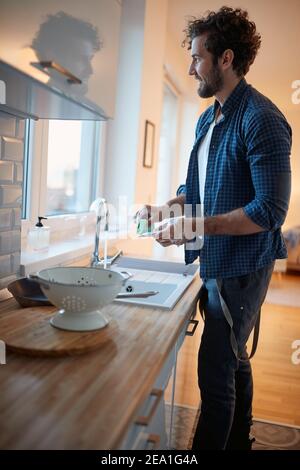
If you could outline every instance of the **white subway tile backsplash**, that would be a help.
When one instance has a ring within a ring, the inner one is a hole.
[[[21,139],[17,139],[9,137],[2,137],[1,140],[1,158],[4,160],[23,161],[23,142]]]
[[[0,254],[7,254],[11,253],[11,234],[12,232],[8,231],[10,232],[0,232]]]
[[[13,209],[12,214],[12,227],[13,229],[22,227],[21,226],[21,209]]]
[[[15,136],[20,138],[22,139],[24,138],[25,130],[25,120],[23,119],[18,119],[16,123],[16,131]]]
[[[13,210],[11,209],[0,209],[0,231],[8,230],[12,228],[13,224]]]
[[[14,163],[12,162],[0,161],[0,183],[8,183],[12,184],[14,179]]]
[[[12,254],[11,255],[11,272],[14,273],[19,273],[20,269],[20,251],[19,251]]]
[[[15,231],[11,232],[11,240],[12,238],[11,245],[11,252],[18,251],[20,250],[21,242],[21,231],[22,230],[18,229]]]
[[[3,256],[0,256],[0,276],[3,277],[11,274],[11,255],[7,255]]]
[[[3,207],[11,207],[20,206],[22,201],[22,187],[20,186],[15,186],[4,185],[0,186],[0,206]]]
[[[23,183],[23,158],[25,125],[25,121],[0,112],[0,289],[7,286],[20,272],[21,227],[22,181]]]
[[[7,254],[20,250],[21,234],[20,230],[15,230],[17,231],[0,232],[0,254],[5,255],[3,254]]]
[[[0,112],[0,135],[9,136],[15,136],[16,128],[16,120],[15,118],[11,116],[9,117],[5,114]]]
[[[15,163],[15,174],[14,179],[15,183],[19,183],[21,184],[23,180],[23,164],[21,163]]]

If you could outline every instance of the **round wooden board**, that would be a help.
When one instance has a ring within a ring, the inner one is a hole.
[[[54,316],[55,307],[40,307],[18,308],[1,313],[0,318],[0,339],[5,342],[7,350],[30,356],[49,357],[53,357],[78,355],[92,351],[111,341],[112,329],[108,325],[100,330],[89,332],[73,332],[60,330],[50,325],[50,318]]]

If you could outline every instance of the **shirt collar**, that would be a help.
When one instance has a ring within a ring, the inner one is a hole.
[[[245,78],[242,78],[233,90],[229,96],[226,100],[221,109],[222,115],[226,116],[226,115],[231,113],[239,104],[242,96],[243,95],[245,90],[248,86],[247,82],[246,82]],[[216,113],[217,109],[220,105],[218,101],[216,99],[215,101],[212,110],[211,117],[210,121],[212,122]]]

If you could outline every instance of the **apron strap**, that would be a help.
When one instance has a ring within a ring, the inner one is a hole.
[[[217,289],[221,306],[226,320],[230,327],[230,340],[232,349],[235,356],[238,360],[244,362],[253,357],[256,351],[258,342],[260,324],[261,310],[259,310],[256,322],[254,329],[254,333],[252,347],[251,352],[248,358],[244,359],[239,356],[238,345],[234,332],[233,327],[233,320],[228,307],[221,293],[222,281],[221,279],[215,279]]]

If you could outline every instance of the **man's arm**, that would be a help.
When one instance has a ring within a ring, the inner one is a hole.
[[[204,218],[204,233],[208,235],[242,235],[258,233],[267,230],[260,226],[255,223],[247,216],[242,208],[238,208],[228,213]]]

